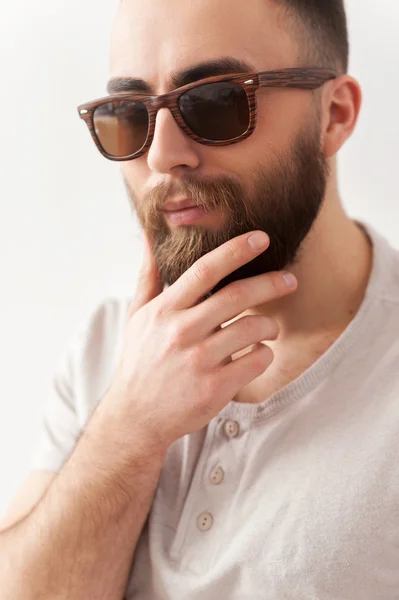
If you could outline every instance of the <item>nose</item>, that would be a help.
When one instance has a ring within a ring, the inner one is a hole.
[[[177,168],[182,167],[186,169],[194,169],[198,167],[200,163],[199,148],[197,143],[189,138],[177,124],[168,108],[162,108],[157,112],[154,137],[147,155],[147,162],[151,170],[157,173],[165,174],[169,174]]]

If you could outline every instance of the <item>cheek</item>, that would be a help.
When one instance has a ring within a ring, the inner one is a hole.
[[[148,169],[146,166],[145,156],[132,161],[126,161],[121,163],[121,170],[123,178],[129,189],[131,191],[139,198],[141,198],[145,192],[150,175]]]
[[[294,141],[301,126],[308,118],[309,104],[309,94],[301,90],[289,89],[271,89],[258,91],[258,109],[257,126],[252,137],[254,143],[263,148],[262,154],[266,159],[269,154],[286,152]]]

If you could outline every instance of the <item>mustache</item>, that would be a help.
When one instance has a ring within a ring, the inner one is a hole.
[[[213,178],[199,179],[187,176],[178,182],[162,182],[144,194],[143,198],[139,203],[135,202],[138,215],[143,226],[147,229],[155,226],[161,217],[166,202],[174,196],[181,196],[188,197],[194,204],[207,210],[221,209],[226,211],[233,216],[238,213],[243,213],[250,218],[250,205],[246,203],[243,189],[239,181],[230,176],[220,176]]]

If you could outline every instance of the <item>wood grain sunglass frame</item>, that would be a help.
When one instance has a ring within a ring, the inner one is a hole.
[[[100,153],[110,160],[119,161],[132,160],[140,157],[148,151],[153,139],[157,112],[164,107],[170,110],[176,122],[187,135],[198,143],[211,146],[224,146],[239,142],[249,137],[255,130],[257,119],[256,91],[262,87],[278,87],[307,89],[312,90],[320,87],[329,80],[337,78],[339,74],[331,69],[320,67],[308,67],[306,68],[288,68],[280,70],[213,76],[195,82],[178,88],[166,94],[155,96],[132,93],[121,93],[104,97],[94,101],[83,104],[78,107],[79,116],[86,122],[93,139]],[[181,96],[186,92],[194,88],[218,82],[233,82],[240,85],[246,94],[249,110],[249,122],[247,130],[239,136],[226,140],[212,140],[199,136],[192,131],[186,123],[180,112],[178,103]],[[99,106],[109,103],[117,105],[127,100],[141,102],[146,107],[148,114],[148,130],[147,137],[142,147],[135,153],[124,156],[116,156],[106,152],[97,136],[94,125],[94,112]]]

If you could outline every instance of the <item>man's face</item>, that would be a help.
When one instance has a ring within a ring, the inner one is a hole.
[[[255,229],[267,231],[272,243],[265,253],[221,282],[214,291],[235,280],[289,267],[296,260],[300,246],[315,221],[325,195],[328,167],[320,146],[320,116],[311,91],[279,88],[264,88],[257,91],[258,120],[255,132],[245,140],[234,145],[214,147],[202,145],[189,138],[177,125],[167,108],[158,113],[154,139],[149,152],[140,158],[122,163],[123,175],[134,208],[143,227],[151,238],[161,278],[164,283],[171,285],[199,258],[231,238]],[[245,61],[259,71],[298,66],[298,49],[272,0],[251,0],[251,11],[243,0],[192,0],[186,3],[179,0],[148,0],[144,3],[137,0],[123,0],[115,24],[112,48],[111,77],[130,77],[145,80],[155,95],[172,91],[171,75],[202,63],[228,57]],[[210,211],[200,220],[191,225],[171,224],[163,211],[165,203],[177,201],[187,197]],[[205,76],[198,72],[196,78],[201,80]]]

